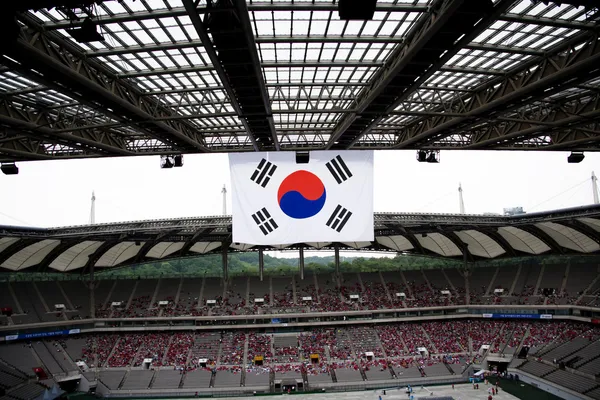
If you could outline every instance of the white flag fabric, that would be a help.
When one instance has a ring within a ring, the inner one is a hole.
[[[374,240],[373,217],[373,150],[351,151],[310,151],[308,163],[297,163],[295,152],[268,152],[234,153],[229,155],[232,186],[233,242],[257,245],[276,245],[309,242],[358,242]]]

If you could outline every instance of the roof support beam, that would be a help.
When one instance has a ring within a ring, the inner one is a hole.
[[[358,104],[358,112],[345,116],[336,127],[326,148],[329,149],[333,147],[349,148],[374,127],[388,111],[392,111],[397,103],[415,91],[419,85],[424,83],[434,72],[446,69],[456,72],[472,73],[480,73],[485,71],[443,66],[459,49],[473,40],[514,2],[507,0],[502,0],[489,11],[490,2],[470,2],[464,5],[462,1],[447,0],[437,3],[438,7],[423,17],[410,32],[405,42],[390,56],[381,70],[371,81],[361,94]],[[474,19],[475,26],[466,30],[464,25],[456,24],[457,16]],[[440,48],[441,36],[446,43]],[[455,35],[458,42],[453,43]],[[370,111],[371,115],[362,115]],[[488,74],[494,72],[485,70]],[[428,67],[429,62],[432,66]]]
[[[204,48],[216,72],[220,79],[222,85],[230,100],[232,106],[237,116],[242,116],[242,111],[233,88],[230,83],[225,71],[221,65],[216,51],[208,34],[208,32],[204,23],[200,17],[193,0],[182,0],[187,13],[197,34],[204,46]],[[240,118],[247,132],[250,132],[250,128],[246,120]],[[254,149],[257,151],[258,149],[255,138],[251,136]]]
[[[189,11],[186,7],[174,7],[169,10],[141,11],[137,11],[133,13],[125,13],[113,15],[98,16],[97,20],[100,25],[121,23],[125,22],[140,21],[152,19],[183,17],[188,15]],[[333,3],[294,3],[287,1],[279,1],[275,2],[268,2],[252,3],[247,6],[249,11],[323,11],[336,12],[338,9],[338,5]],[[411,12],[426,12],[429,7],[422,5],[394,4],[377,4],[376,9],[377,12],[396,12],[400,13]],[[81,26],[83,21],[60,21],[56,22],[48,22],[43,25],[47,31]],[[203,6],[201,7],[193,7],[195,13],[200,15],[220,10]],[[226,11],[226,9],[221,9],[221,11]]]
[[[464,147],[468,149],[478,149],[502,145],[502,146],[541,135],[547,135],[552,138],[552,142],[547,149],[557,150],[579,142],[580,140],[584,142],[593,141],[598,137],[593,133],[600,131],[600,92],[581,99],[570,101],[563,105],[557,105],[554,109],[547,110],[540,107],[529,111],[533,111],[532,115],[527,115],[515,122],[503,122],[489,123],[481,128],[470,131],[470,137],[471,145]],[[587,127],[587,133],[580,128],[583,126]]]
[[[20,37],[16,43],[8,44],[6,51],[10,56],[24,67],[32,71],[34,81],[36,74],[54,82],[59,82],[68,96],[72,91],[79,96],[86,96],[93,99],[105,109],[124,115],[129,120],[154,133],[157,139],[164,141],[183,151],[196,152],[206,152],[206,148],[202,143],[202,137],[194,127],[177,121],[157,121],[156,117],[165,117],[173,115],[171,111],[150,98],[141,96],[137,88],[124,82],[107,71],[103,65],[84,59],[69,42],[56,35],[50,39],[47,33],[36,32],[30,29],[22,28]]]
[[[500,80],[487,83],[471,95],[462,96],[436,109],[436,111],[446,111],[447,115],[418,120],[401,130],[397,137],[398,143],[394,148],[401,148],[416,144],[425,144],[429,141],[436,140],[468,128],[469,125],[477,122],[482,118],[496,118],[502,113],[516,109],[527,102],[531,102],[533,97],[542,98],[580,84],[600,74],[600,47],[597,36],[585,34],[569,42],[566,50],[563,45],[554,50],[543,60],[533,60]],[[454,117],[458,113],[463,116]],[[532,67],[538,63],[539,67]]]
[[[90,129],[73,131],[69,131],[69,122],[74,122],[77,126],[77,116],[63,115],[60,111],[54,114],[43,111],[36,113],[20,108],[8,100],[0,100],[0,123],[20,129],[20,135],[32,135],[37,138],[42,136],[52,140],[99,154],[106,154],[116,156],[134,155],[131,151],[127,150],[125,141],[108,130]]]
[[[577,30],[597,30],[597,25],[592,22],[586,22],[566,21],[558,19],[542,17],[528,16],[519,15],[519,14],[508,13],[501,16],[499,19],[503,21],[526,24],[530,24]]]

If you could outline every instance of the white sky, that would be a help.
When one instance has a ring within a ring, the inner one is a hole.
[[[38,226],[42,227],[86,224],[89,220],[91,192],[96,191],[96,223],[108,222],[211,215],[222,214],[222,184],[230,188],[230,180],[227,154],[210,155],[186,155],[184,167],[167,170],[159,169],[159,156],[142,157],[18,163],[21,172],[15,176],[0,175],[0,224]],[[528,212],[532,212],[592,204],[591,173],[594,169],[600,174],[600,154],[588,153],[581,164],[567,164],[568,153],[446,151],[441,153],[441,164],[417,163],[414,151],[377,151],[375,155],[375,211],[458,213],[459,207],[457,187],[462,182],[466,213],[501,212],[503,207],[522,206]],[[228,193],[228,211],[231,193]]]

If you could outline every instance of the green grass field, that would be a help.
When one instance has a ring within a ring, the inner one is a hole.
[[[537,388],[523,382],[518,382],[504,379],[500,379],[499,383],[500,389],[505,391],[520,399],[527,400],[561,400],[561,398]],[[493,379],[489,382],[495,382]]]

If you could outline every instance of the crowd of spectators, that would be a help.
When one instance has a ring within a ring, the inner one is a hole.
[[[135,357],[134,366],[139,366],[143,364],[144,359],[152,359],[152,366],[162,366],[163,358],[168,347],[171,334],[165,333],[151,333],[142,336],[141,343],[141,348]]]
[[[109,334],[105,335],[91,335],[86,337],[85,341],[85,345],[82,350],[81,360],[85,362],[90,368],[104,366],[119,336],[115,334]]]
[[[330,369],[344,368],[368,370],[372,368],[387,369],[392,365],[400,375],[403,368],[417,368],[426,375],[426,368],[439,363],[454,364],[465,364],[482,360],[480,349],[482,345],[491,345],[490,353],[501,353],[507,348],[515,349],[522,343],[533,348],[534,354],[537,349],[554,342],[567,342],[578,336],[593,341],[600,339],[600,329],[583,323],[550,321],[530,322],[486,320],[440,321],[416,323],[401,323],[372,326],[367,325],[339,328],[318,328],[298,335],[296,345],[286,336],[278,337],[285,346],[274,347],[273,335],[252,332],[192,333],[152,333],[119,335],[113,334],[87,336],[80,358],[91,367],[95,367],[96,359],[99,366],[114,367],[140,366],[145,358],[153,358],[152,366],[171,366],[183,373],[199,368],[237,373],[244,369],[254,373],[269,373],[304,372],[308,374],[329,373]],[[208,354],[208,366],[198,366],[197,357]],[[255,356],[263,356],[262,365],[254,365]],[[243,353],[247,337],[248,351],[246,360]],[[319,355],[316,360],[309,358],[313,354]],[[61,347],[68,346],[68,339]],[[221,357],[216,356],[220,351]]]
[[[249,302],[246,298],[247,286],[239,283],[229,286],[224,296],[216,296],[209,300],[214,300],[216,304],[207,304],[207,298],[199,299],[192,293],[182,293],[176,304],[173,296],[168,297],[169,306],[159,308],[157,303],[150,305],[150,296],[135,297],[127,309],[97,307],[96,312],[97,317],[112,317],[191,316],[246,315],[272,313],[337,312],[345,311],[447,306],[466,303],[467,296],[472,304],[498,305],[553,304],[571,304],[578,303],[600,306],[599,297],[574,295],[568,293],[566,289],[549,294],[547,288],[535,290],[534,286],[526,284],[515,293],[509,293],[509,288],[498,285],[488,291],[488,286],[481,284],[486,281],[481,276],[478,284],[471,288],[468,297],[462,280],[457,286],[444,285],[440,280],[437,286],[414,275],[415,280],[404,282],[397,278],[388,278],[385,284],[375,275],[364,274],[368,279],[357,280],[353,274],[343,274],[338,278],[333,275],[320,275],[317,281],[322,282],[318,285],[304,281],[300,284],[297,279],[295,289],[291,282],[287,286],[281,285],[271,293],[263,287],[258,294],[249,292]],[[256,296],[264,298],[264,303],[253,303]],[[504,289],[503,293],[496,294],[493,289]],[[351,299],[350,295],[359,295],[359,300]],[[397,297],[395,293],[404,293],[406,297]],[[302,297],[310,297],[311,301],[303,301]],[[447,290],[450,294],[442,294],[442,290]]]
[[[145,335],[141,334],[130,334],[126,335],[121,335],[115,349],[114,349],[112,354],[108,360],[108,367],[127,367],[131,365],[133,360],[141,346]]]
[[[253,332],[248,335],[248,348],[247,361],[252,362],[255,356],[262,356],[265,363],[266,362],[270,361],[273,356],[271,336],[267,335],[257,334]]]
[[[174,333],[173,337],[166,356],[163,361],[163,365],[168,365],[180,368],[186,365],[187,360],[190,349],[194,342],[193,334],[189,333]]]
[[[333,344],[335,332],[333,328],[326,329],[322,328],[311,329],[311,332],[305,332],[299,335],[299,343],[302,350],[302,355],[305,360],[309,360],[311,355],[314,354],[318,355],[320,360],[327,360],[327,354],[325,348]]]
[[[221,353],[220,362],[221,364],[236,365],[243,365],[244,347],[246,338],[244,333],[238,332],[228,332],[223,334],[221,341]]]

